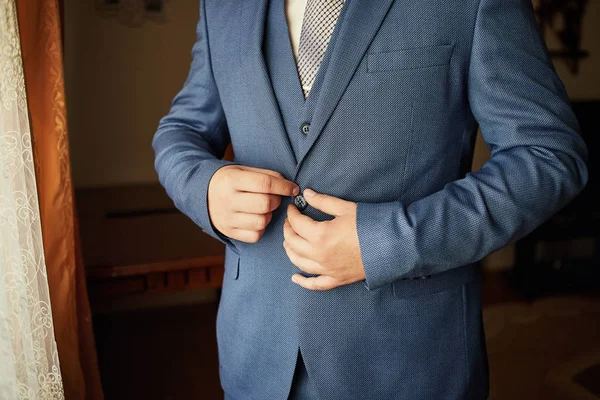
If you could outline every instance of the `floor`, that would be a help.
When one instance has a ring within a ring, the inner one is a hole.
[[[491,386],[490,399],[526,400],[589,400],[600,399],[600,296],[596,293],[583,293],[540,298],[532,302],[525,299],[512,289],[506,273],[495,273],[484,276],[484,316],[489,357]],[[202,303],[121,311],[96,315],[94,321],[100,367],[106,400],[129,399],[223,399],[219,381],[215,331],[216,301]]]

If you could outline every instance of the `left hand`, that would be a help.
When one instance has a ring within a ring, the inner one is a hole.
[[[284,247],[291,262],[306,273],[321,275],[317,277],[306,277],[300,274],[294,274],[291,279],[299,285],[307,289],[316,290],[328,290],[340,286],[356,282],[366,278],[360,252],[356,223],[356,203],[323,194],[316,193],[311,197],[311,189],[306,189],[303,195],[308,204],[314,208],[335,217],[333,220],[317,221],[301,213],[292,203],[288,206],[286,219],[284,223]]]

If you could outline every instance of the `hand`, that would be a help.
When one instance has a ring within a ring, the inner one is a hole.
[[[308,204],[314,208],[334,216],[334,219],[327,221],[316,221],[303,214],[292,204],[288,206],[286,219],[284,223],[284,247],[291,262],[305,272],[312,274],[321,274],[317,277],[306,277],[300,274],[294,274],[291,279],[299,285],[307,289],[316,290],[327,290],[340,286],[356,282],[366,278],[360,252],[356,223],[356,203],[323,194],[310,195],[311,189],[306,189],[303,194]]]
[[[292,196],[299,193],[299,187],[293,182],[285,179],[282,174],[276,171],[239,165],[228,165],[218,169],[210,180],[208,190],[208,209],[211,222],[218,231],[231,238],[250,243],[255,243],[263,236],[266,227],[272,218],[272,213],[281,203],[281,196]]]

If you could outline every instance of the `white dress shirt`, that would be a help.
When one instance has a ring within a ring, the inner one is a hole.
[[[286,16],[290,33],[290,37],[295,59],[297,60],[300,37],[302,25],[304,14],[306,8],[307,0],[285,0],[285,6]]]

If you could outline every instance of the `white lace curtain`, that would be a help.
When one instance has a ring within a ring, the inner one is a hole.
[[[0,400],[35,399],[64,399],[57,349],[54,335],[44,255],[29,123],[15,0],[0,0]]]

